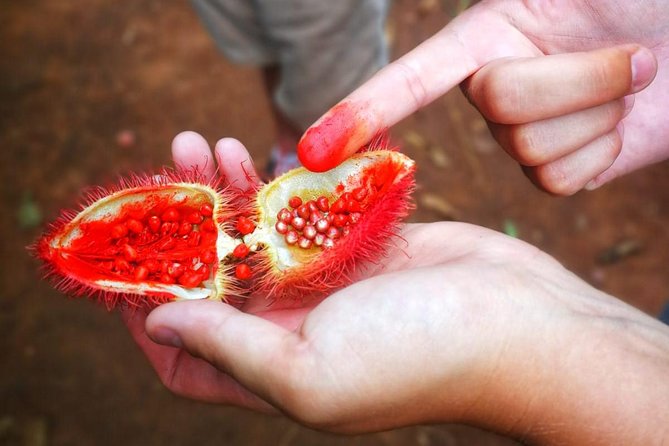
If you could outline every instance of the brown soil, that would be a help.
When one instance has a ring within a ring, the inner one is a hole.
[[[246,143],[262,167],[275,133],[259,73],[253,68],[231,65],[217,51],[186,2],[88,0],[4,2],[0,15],[0,152],[2,183],[2,288],[0,313],[0,444],[20,445],[296,444],[438,444],[499,445],[516,443],[464,426],[415,427],[391,432],[347,438],[318,433],[282,419],[179,399],[164,389],[116,316],[89,302],[68,300],[40,279],[37,264],[24,249],[40,232],[36,210],[49,222],[62,206],[70,206],[86,185],[106,183],[121,172],[149,170],[169,163],[170,138],[183,129],[198,130],[212,142],[222,136],[234,136]],[[483,121],[456,90],[395,127],[392,135],[419,164],[418,207],[412,221],[458,219],[499,230],[516,231],[519,237],[547,251],[586,280],[649,313],[657,314],[669,295],[669,164],[664,163],[627,177],[597,191],[556,199],[535,190],[489,136]],[[463,1],[396,1],[388,27],[396,56],[406,51],[444,25]]]

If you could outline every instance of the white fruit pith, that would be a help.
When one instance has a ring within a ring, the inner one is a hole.
[[[299,197],[304,203],[325,196],[331,205],[344,193],[368,186],[369,182],[375,180],[362,174],[368,169],[380,162],[391,162],[399,166],[394,177],[388,179],[386,188],[401,180],[404,176],[413,172],[414,162],[401,153],[384,150],[360,153],[345,161],[340,166],[323,173],[315,174],[303,168],[294,169],[262,188],[258,193],[256,200],[258,219],[256,230],[244,238],[245,243],[264,246],[271,260],[270,265],[277,271],[283,271],[309,264],[314,258],[322,253],[322,248],[314,245],[308,249],[301,248],[296,244],[286,243],[286,237],[276,231],[277,214],[282,209],[289,208],[288,203],[292,197]]]

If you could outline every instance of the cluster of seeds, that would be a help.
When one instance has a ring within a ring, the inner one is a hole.
[[[357,188],[350,192],[345,192],[331,204],[325,196],[321,196],[314,200],[309,200],[305,202],[298,196],[291,197],[288,202],[290,208],[282,208],[277,214],[276,219],[275,230],[284,237],[287,244],[294,245],[306,250],[315,246],[324,249],[329,249],[333,247],[336,239],[348,235],[350,230],[349,226],[359,221],[363,210],[363,202],[368,193],[365,188]]]
[[[171,206],[164,209],[157,208],[140,218],[129,217],[114,223],[109,230],[112,241],[109,253],[102,253],[105,259],[102,263],[103,268],[138,281],[148,280],[169,284],[177,283],[188,288],[196,287],[210,278],[217,260],[216,248],[217,228],[212,218],[214,208],[206,203],[198,207],[177,207]]]

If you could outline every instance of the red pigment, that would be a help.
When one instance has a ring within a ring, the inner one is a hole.
[[[60,270],[81,280],[90,282],[104,279],[135,283],[158,282],[167,284],[177,282],[186,287],[193,287],[208,279],[216,264],[216,226],[208,215],[211,204],[203,202],[202,197],[187,199],[177,202],[169,197],[158,195],[149,195],[144,202],[126,204],[121,207],[119,214],[111,218],[79,224],[80,236],[72,240],[66,248],[55,249],[53,260]]]
[[[348,147],[348,143],[355,134],[360,132],[362,125],[360,117],[348,102],[343,102],[332,108],[321,120],[317,125],[308,129],[299,142],[297,151],[300,162],[308,169],[315,172],[323,172],[334,168],[355,152],[359,147]]]

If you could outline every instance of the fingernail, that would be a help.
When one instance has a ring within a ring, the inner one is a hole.
[[[156,342],[164,345],[168,345],[179,348],[183,348],[183,343],[181,339],[177,333],[171,329],[164,327],[159,327],[150,334],[152,339]]]
[[[646,48],[640,47],[631,57],[632,87],[634,92],[638,91],[646,86],[651,82],[655,75],[657,68],[656,60],[652,52]]]
[[[634,106],[635,102],[635,95],[632,94],[624,97],[624,111],[623,118],[627,116],[632,110]]]
[[[593,180],[589,181],[584,187],[585,190],[590,191],[597,189],[599,186],[594,178]]]

